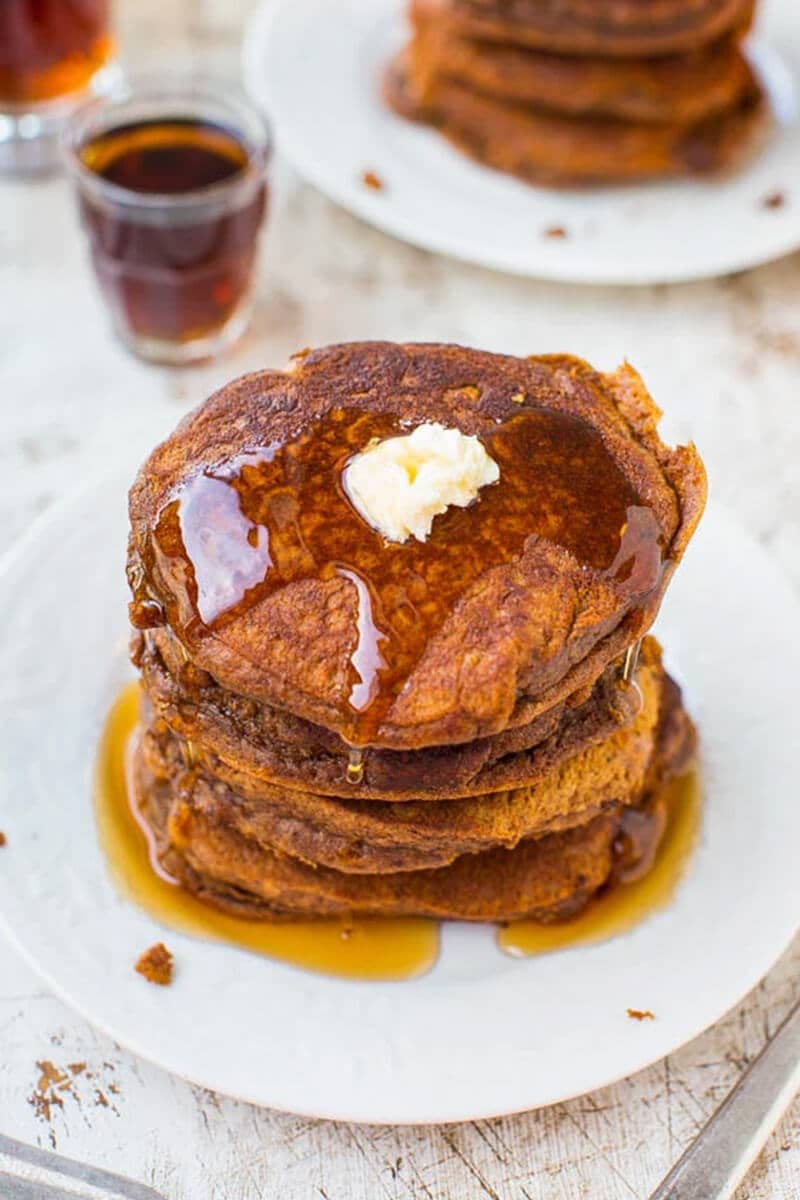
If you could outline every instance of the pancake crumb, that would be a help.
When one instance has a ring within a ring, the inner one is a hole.
[[[362,175],[362,181],[365,186],[375,191],[382,191],[385,187],[383,180],[374,172],[370,170],[365,170]]]
[[[775,190],[764,197],[761,202],[761,206],[766,209],[773,210],[782,208],[786,205],[787,199],[786,195],[783,191]]]
[[[544,230],[544,236],[549,239],[558,240],[565,240],[568,236],[567,230],[562,226],[551,226]]]
[[[631,1008],[627,1008],[627,1013],[628,1017],[636,1021],[655,1020],[655,1016],[653,1012],[649,1010],[640,1010]]]
[[[7,845],[7,838],[5,834],[0,830],[0,848]]]
[[[174,962],[173,956],[163,943],[157,943],[144,952],[140,956],[135,965],[135,970],[150,982],[160,986],[167,986],[171,984],[173,978]]]

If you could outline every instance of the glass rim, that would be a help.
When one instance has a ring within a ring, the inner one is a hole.
[[[238,85],[203,77],[195,73],[177,74],[151,73],[127,75],[108,93],[89,99],[77,107],[68,120],[61,139],[62,155],[69,171],[79,186],[113,203],[140,209],[191,209],[200,204],[211,203],[234,192],[262,182],[274,152],[274,140],[271,122]],[[190,101],[201,104],[204,99],[210,104],[228,108],[232,118],[230,132],[242,140],[248,153],[247,164],[228,179],[184,192],[141,192],[109,181],[86,165],[81,158],[81,150],[92,138],[114,128],[113,122],[92,129],[93,120],[139,102],[164,102],[164,119],[168,118],[170,102]]]

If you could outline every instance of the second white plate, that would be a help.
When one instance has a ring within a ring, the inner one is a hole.
[[[777,258],[800,246],[800,127],[794,82],[800,75],[800,16],[795,5],[784,0],[764,0],[752,55],[772,95],[780,119],[768,143],[742,173],[717,182],[680,181],[619,189],[553,191],[532,187],[469,161],[434,131],[404,121],[387,111],[380,98],[380,73],[407,35],[401,0],[265,0],[255,14],[245,40],[243,62],[247,88],[276,121],[279,147],[301,174],[336,201],[379,228],[426,249],[522,275],[579,283],[638,284],[686,280],[728,273]],[[381,191],[370,190],[363,181],[364,171],[373,171],[385,185]],[[764,199],[777,192],[786,200],[778,207],[765,206]],[[562,227],[568,236],[556,240],[545,235],[549,228]]]

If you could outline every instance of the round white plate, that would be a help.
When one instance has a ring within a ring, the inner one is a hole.
[[[171,988],[152,988],[131,967],[141,950],[165,935],[153,920],[117,894],[98,846],[91,797],[91,778],[98,737],[109,706],[126,676],[125,479],[117,476],[85,491],[41,521],[9,558],[0,577],[0,824],[9,840],[0,854],[0,914],[9,934],[55,991],[104,1031],[137,1053],[196,1083],[254,1102],[308,1115],[374,1122],[432,1122],[476,1118],[544,1105],[605,1085],[658,1059],[714,1022],[754,986],[791,940],[800,911],[800,807],[796,802],[796,682],[800,674],[800,611],[790,588],[768,557],[721,513],[710,513],[670,593],[661,626],[670,665],[685,679],[688,702],[701,727],[706,795],[702,841],[673,903],[630,933],[603,944],[520,961],[500,954],[491,927],[445,926],[441,959],[428,977],[394,984],[344,981],[315,975],[232,948],[167,932],[180,969]],[[657,1020],[640,1024],[626,1017],[628,1007],[654,1010]]]
[[[694,279],[728,273],[777,258],[800,246],[800,126],[794,79],[800,77],[800,14],[792,0],[764,0],[754,55],[781,119],[765,149],[739,174],[717,183],[689,181],[584,191],[554,191],[532,187],[469,161],[435,132],[392,115],[380,100],[380,80],[385,65],[407,37],[402,0],[263,0],[249,27],[244,46],[244,75],[249,92],[275,119],[279,145],[298,172],[339,203],[376,226],[418,246],[490,267],[542,278],[583,283],[640,284]],[[371,191],[361,179],[365,170],[374,171],[385,184],[383,191]],[[778,191],[787,197],[783,207],[765,208],[764,198]],[[546,230],[563,226],[567,238],[547,238]]]

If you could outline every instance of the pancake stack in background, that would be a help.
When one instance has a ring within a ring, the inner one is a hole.
[[[402,115],[436,126],[455,145],[484,164],[543,185],[568,186],[720,172],[734,168],[755,143],[757,133],[767,125],[767,102],[741,47],[753,17],[754,0],[566,0],[555,5],[548,0],[411,0],[412,41],[386,72],[386,95],[391,106]]]
[[[632,367],[607,376],[568,356],[520,359],[451,347],[368,343],[303,352],[286,372],[262,371],[228,385],[185,420],[145,463],[132,489],[129,577],[132,588],[133,656],[143,683],[143,729],[134,760],[135,803],[153,834],[161,867],[188,890],[218,906],[257,919],[336,914],[410,914],[471,920],[560,919],[575,913],[611,881],[648,869],[664,826],[662,783],[688,763],[695,733],[648,629],[703,509],[706,477],[694,448],[667,449],[656,434],[658,412]],[[386,541],[350,499],[342,475],[356,454],[423,425],[458,431],[494,459],[500,473],[464,507],[452,505],[435,517],[426,540]]]

